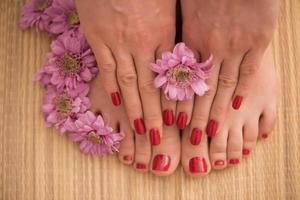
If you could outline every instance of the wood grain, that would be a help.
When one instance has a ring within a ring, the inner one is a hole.
[[[300,199],[300,172],[299,168],[300,152],[300,81],[300,0],[288,0],[282,1],[280,21],[273,44],[276,65],[282,82],[277,124],[274,132],[268,141],[259,143],[254,153],[238,167],[217,172],[213,172],[207,177],[197,179],[186,176],[180,166],[174,175],[164,178],[156,177],[150,174],[138,174],[130,167],[122,165],[115,157],[101,158],[94,158],[81,154],[76,146],[50,129],[46,129],[40,110],[41,99],[43,94],[38,85],[32,82],[32,75],[45,61],[46,54],[49,49],[49,40],[45,34],[34,31],[22,32],[17,25],[20,7],[24,4],[24,0],[0,0],[0,129],[0,199],[6,200],[61,199],[142,199],[146,200],[159,199],[251,199]]]

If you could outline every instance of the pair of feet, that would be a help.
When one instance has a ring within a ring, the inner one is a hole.
[[[123,105],[116,107],[112,104],[101,83],[100,77],[97,77],[92,84],[90,95],[92,103],[92,111],[102,114],[104,118],[113,128],[122,130],[126,135],[120,147],[119,156],[120,161],[125,164],[132,165],[136,170],[144,172],[149,171],[158,175],[167,175],[173,173],[181,161],[181,163],[186,173],[193,176],[197,176],[206,175],[212,169],[223,169],[229,166],[236,166],[241,162],[243,157],[249,156],[254,149],[256,145],[257,140],[267,138],[274,126],[276,117],[277,83],[277,79],[273,61],[272,52],[269,47],[262,60],[262,65],[253,83],[249,96],[245,99],[244,104],[239,110],[235,110],[229,105],[227,109],[227,116],[221,129],[218,134],[209,141],[207,135],[198,131],[192,130],[192,126],[185,127],[181,138],[179,130],[175,124],[169,126],[163,125],[163,135],[159,145],[152,146],[149,138],[142,135],[135,134],[131,127]]]

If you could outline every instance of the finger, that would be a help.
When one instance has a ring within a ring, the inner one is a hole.
[[[190,121],[193,108],[194,101],[194,97],[191,99],[187,100],[178,102],[177,104],[176,117],[176,124],[178,129],[183,129],[188,125]]]

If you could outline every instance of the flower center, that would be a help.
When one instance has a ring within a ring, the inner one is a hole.
[[[48,6],[48,0],[38,0],[35,4],[35,8],[40,11],[41,11],[45,10]]]
[[[56,100],[56,104],[57,110],[61,113],[65,114],[70,112],[71,110],[71,102],[69,98],[64,95],[60,95],[62,96],[58,96]]]
[[[78,59],[72,58],[74,57],[67,55],[65,55],[61,57],[59,61],[59,65],[63,72],[68,73],[66,74],[71,74],[78,73],[80,69],[80,65],[78,61],[76,60]]]
[[[101,137],[102,136],[97,135],[95,131],[91,131],[88,135],[89,139],[93,142],[97,144],[101,144],[103,141]]]
[[[77,13],[74,9],[72,12],[71,10],[68,14],[68,21],[69,25],[75,25],[79,23],[79,18]]]
[[[188,86],[193,76],[193,73],[189,68],[182,66],[179,65],[172,69],[167,73],[167,76],[173,81],[177,82],[178,85],[182,87]]]

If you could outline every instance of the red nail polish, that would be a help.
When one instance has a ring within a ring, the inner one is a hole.
[[[218,122],[214,120],[210,120],[208,124],[206,129],[207,135],[211,137],[215,136],[218,128]]]
[[[173,110],[167,110],[169,109],[165,110],[164,110],[163,114],[163,118],[165,125],[169,126],[173,125],[174,121],[174,115]]]
[[[201,142],[202,132],[200,129],[196,128],[195,127],[192,131],[191,138],[190,136],[190,141],[192,145],[197,145]]]
[[[215,161],[214,165],[217,166],[222,166],[226,163],[222,160],[218,160],[216,161]]]
[[[243,149],[242,153],[244,154],[242,155],[249,155],[250,154],[250,150],[248,149]]]
[[[231,159],[230,158],[229,163],[235,165],[240,163],[240,160],[238,159]]]
[[[139,169],[146,169],[146,165],[142,163],[136,163],[136,168]]]
[[[118,106],[121,104],[121,100],[119,92],[115,92],[111,94],[111,100],[112,98],[113,105]]]
[[[123,160],[128,161],[134,160],[132,159],[134,158],[130,155],[125,155],[124,157],[123,155]]]
[[[189,162],[189,166],[190,172],[195,173],[206,173],[207,171],[207,164],[205,159],[200,157],[194,157],[192,158],[191,158]]]
[[[161,154],[159,154],[155,156],[153,162],[152,169],[158,171],[166,171],[168,170],[170,166],[171,160],[170,156],[165,155]]]
[[[142,118],[134,120],[134,124],[136,132],[139,134],[145,134],[145,129],[144,120]]]
[[[243,100],[243,97],[241,96],[236,96],[234,99],[233,103],[232,101],[232,107],[236,110],[238,110],[240,107]]]
[[[263,140],[264,139],[268,138],[268,134],[267,133],[263,133],[262,136]]]
[[[150,130],[150,137],[151,143],[152,145],[156,145],[160,144],[160,134],[158,129],[154,129],[154,128]]]
[[[178,116],[177,123],[177,127],[180,129],[184,129],[186,127],[187,119],[187,114],[184,112],[180,112]]]

